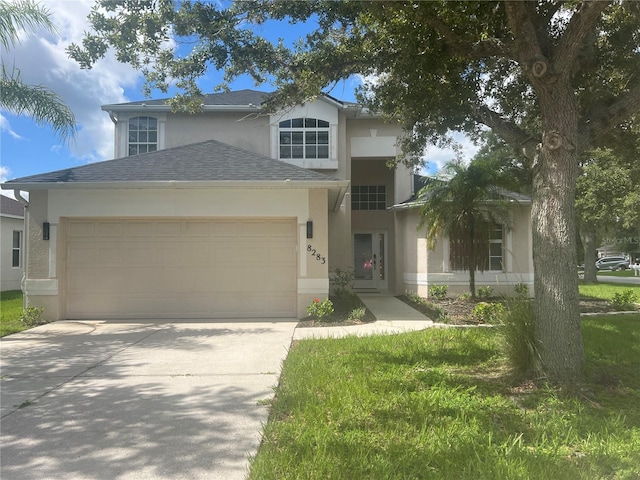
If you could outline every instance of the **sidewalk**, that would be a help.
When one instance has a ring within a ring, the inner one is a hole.
[[[347,336],[363,336],[401,333],[420,330],[433,326],[434,322],[424,315],[395,297],[385,294],[358,294],[361,300],[377,319],[377,322],[359,325],[324,327],[296,328],[292,339],[297,340],[308,338],[339,338]]]

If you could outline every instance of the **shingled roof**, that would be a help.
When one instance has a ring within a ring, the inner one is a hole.
[[[267,98],[271,93],[248,89],[235,91],[215,93],[211,94],[204,94],[202,97],[202,106],[248,106],[250,105],[260,106]],[[116,106],[168,106],[169,98],[163,99],[151,99],[103,106],[103,109]]]
[[[24,217],[24,206],[17,201],[4,195],[0,195],[0,212],[2,215],[6,215],[14,217]]]
[[[90,164],[82,166],[14,179],[5,183],[12,188],[30,186],[55,184],[60,185],[112,183],[197,182],[328,182],[336,183],[338,180],[323,174],[241,149],[213,140],[202,142],[153,152]]]

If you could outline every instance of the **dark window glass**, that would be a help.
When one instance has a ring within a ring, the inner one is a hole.
[[[482,271],[502,271],[504,263],[503,258],[503,229],[501,225],[497,225],[484,235],[475,240],[476,246],[476,269]],[[463,231],[455,231],[450,234],[450,264],[451,270],[468,270],[470,265],[469,250],[467,242]]]
[[[21,245],[22,231],[13,231],[12,240],[12,267],[21,267]]]
[[[297,145],[303,145],[303,141],[304,137],[302,132],[293,132],[292,135],[292,144]]]
[[[136,117],[129,119],[129,130],[128,135],[129,143],[128,150],[130,156],[157,150],[157,144],[158,140],[157,131],[157,119],[150,117]]]
[[[386,185],[381,185],[375,186],[353,186],[351,196],[352,210],[386,210]]]

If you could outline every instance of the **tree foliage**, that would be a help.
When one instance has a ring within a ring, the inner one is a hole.
[[[504,194],[504,188],[512,185],[511,179],[500,173],[495,164],[488,162],[476,161],[466,165],[460,161],[453,161],[445,165],[439,177],[429,180],[425,187],[418,193],[421,217],[419,228],[426,227],[426,235],[428,247],[433,249],[438,238],[454,237],[462,242],[462,254],[465,259],[465,266],[469,274],[469,284],[472,297],[476,297],[475,278],[475,270],[484,271],[485,266],[481,261],[480,248],[487,247],[490,234],[495,225],[500,225],[506,230],[510,229],[512,224],[508,202]]]
[[[634,212],[628,210],[628,201],[633,195],[633,180],[630,171],[610,149],[596,149],[590,153],[587,161],[583,167],[577,183],[576,206],[577,223],[585,252],[585,280],[591,282],[597,282],[595,264],[597,246],[607,234],[612,234],[623,222],[627,222],[635,216]]]
[[[637,122],[640,105],[640,1],[468,1],[371,1],[336,2],[332,0],[235,2],[226,6],[211,2],[99,0],[91,14],[93,31],[87,34],[82,45],[72,45],[68,52],[87,68],[113,47],[119,59],[145,71],[148,93],[153,88],[167,89],[172,81],[192,96],[185,108],[198,108],[199,82],[209,68],[224,69],[226,82],[242,74],[248,74],[258,83],[268,81],[277,87],[277,94],[270,98],[271,109],[305,101],[319,95],[324,87],[358,73],[366,80],[358,92],[360,102],[403,126],[408,135],[402,140],[410,162],[417,160],[426,143],[447,143],[450,131],[461,130],[476,135],[486,126],[531,164],[536,333],[545,372],[554,380],[570,382],[580,378],[583,357],[576,274],[574,202],[580,155],[604,143],[611,145]],[[273,22],[314,22],[315,28],[291,49],[282,42],[271,43],[260,36],[262,24]]]
[[[63,102],[55,92],[41,85],[27,85],[22,81],[19,70],[14,67],[8,69],[3,61],[0,73],[0,107],[16,115],[26,115],[32,118],[38,125],[50,125],[58,135],[64,139],[73,136],[76,128],[74,114]],[[17,42],[21,30],[43,28],[51,32],[55,32],[55,28],[50,19],[49,13],[45,8],[30,0],[19,0],[14,2],[1,0],[0,5],[0,43],[4,49],[10,49]]]

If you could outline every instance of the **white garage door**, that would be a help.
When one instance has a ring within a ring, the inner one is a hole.
[[[121,220],[71,219],[66,222],[66,267],[65,298],[66,316],[71,319],[94,318],[162,318],[295,317],[297,294],[296,256],[297,234],[295,219],[137,219]]]

